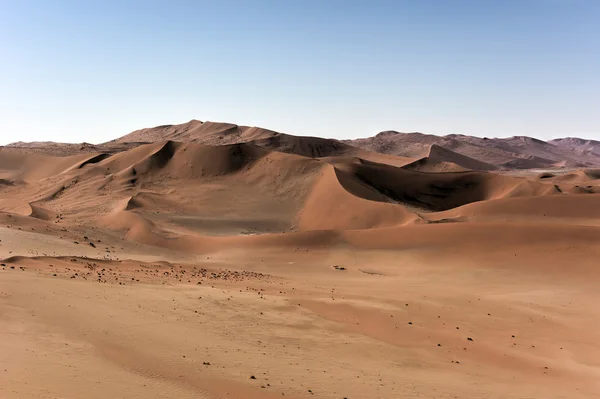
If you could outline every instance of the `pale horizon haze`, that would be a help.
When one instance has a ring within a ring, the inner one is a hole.
[[[524,135],[545,139],[573,136],[600,140],[600,2],[591,0],[419,1],[340,1],[336,0],[278,1],[32,1],[0,0],[0,145],[16,141],[105,142],[141,128],[186,122],[195,119],[258,126],[287,133],[343,139],[371,136],[383,130],[496,137]]]

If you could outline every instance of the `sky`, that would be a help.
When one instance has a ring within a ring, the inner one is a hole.
[[[144,127],[185,122],[194,119],[258,126],[292,134],[340,138],[368,137],[384,130],[498,137],[525,135],[546,139],[569,136],[600,139],[600,1],[594,0],[283,0],[145,1],[127,0],[0,0],[0,144],[18,141],[104,142]]]

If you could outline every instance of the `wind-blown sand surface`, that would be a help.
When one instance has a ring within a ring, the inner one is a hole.
[[[587,398],[600,396],[600,313],[599,304],[600,202],[596,169],[531,173],[496,172],[493,165],[434,146],[425,157],[405,158],[383,155],[325,141],[284,136],[262,129],[209,125],[191,122],[192,141],[179,126],[134,132],[136,141],[157,141],[134,145],[126,140],[77,152],[69,146],[60,157],[60,145],[48,144],[53,151],[0,149],[0,398],[414,398]],[[231,135],[225,145],[215,145],[228,131]],[[167,133],[174,141],[158,141]]]

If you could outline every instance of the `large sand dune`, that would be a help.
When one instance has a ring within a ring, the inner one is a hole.
[[[571,139],[549,143],[523,138],[485,140],[459,136],[436,137],[387,133],[359,143],[364,149],[334,140],[287,135],[260,128],[193,120],[187,123],[139,130],[112,142],[97,145],[17,144],[0,149],[0,356],[0,398],[64,397],[69,398],[415,398],[600,398],[600,312],[597,308],[600,243],[599,171],[594,168],[595,142]]]

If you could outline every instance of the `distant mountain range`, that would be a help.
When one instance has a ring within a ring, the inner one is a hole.
[[[545,141],[525,136],[516,136],[508,138],[482,138],[456,134],[440,136],[418,133],[403,133],[392,131],[385,131],[372,137],[352,140],[342,140],[347,144],[377,152],[394,155],[409,157],[419,157],[428,152],[433,144],[440,147],[502,169],[521,169],[563,167],[572,168],[596,166],[600,165],[600,142],[596,141],[577,138],[564,138]]]
[[[349,140],[340,140],[290,135],[262,128],[243,126],[227,123],[192,120],[186,123],[175,125],[166,125],[138,130],[106,143],[95,145],[85,143],[79,144],[66,144],[49,142],[13,143],[5,147],[15,149],[22,149],[55,155],[66,155],[83,152],[117,152],[144,143],[167,141],[192,142],[207,145],[226,145],[246,143],[282,152],[315,158],[338,156],[358,157],[369,161],[411,166],[424,171],[464,169],[483,170],[569,168],[600,167],[600,141],[570,137],[546,141],[524,136],[516,136],[508,138],[483,138],[454,134],[441,136],[419,133],[404,133],[393,131],[384,131],[372,137]]]

